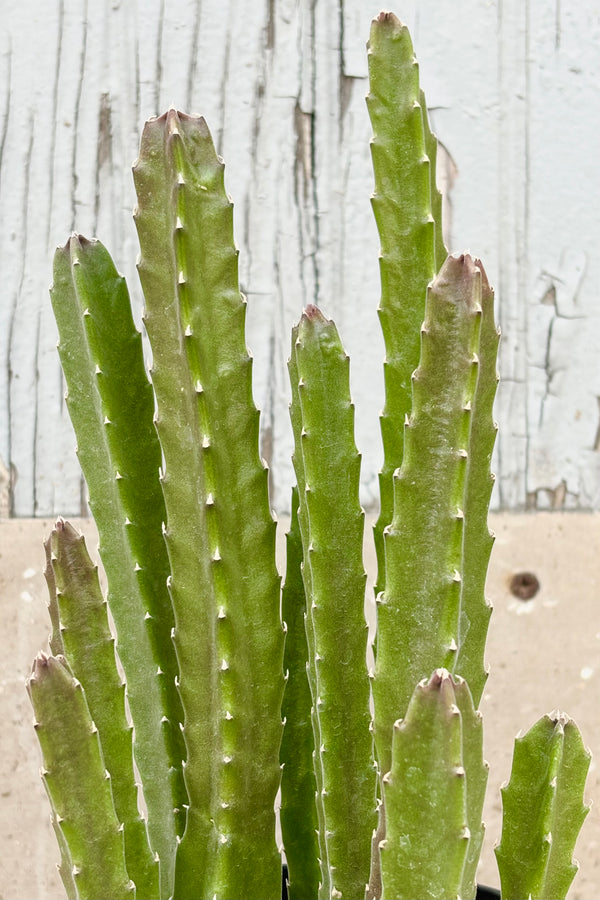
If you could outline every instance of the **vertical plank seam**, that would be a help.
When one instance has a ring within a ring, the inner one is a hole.
[[[202,15],[202,0],[196,0],[194,11],[192,29],[192,38],[189,64],[188,68],[186,90],[186,111],[190,113],[194,112],[191,108],[194,83],[196,77],[197,67],[197,59],[199,32]]]
[[[221,83],[219,87],[220,105],[220,111],[221,117],[216,145],[218,153],[222,154],[225,129],[225,122],[227,103],[227,91],[230,68],[231,46],[231,0],[228,5],[229,14],[227,18],[227,28],[223,43],[224,47],[222,75]]]
[[[64,0],[59,0],[58,7],[58,15],[56,59],[52,89],[52,122],[50,138],[49,161],[49,178],[47,208],[48,210],[46,236],[46,249],[49,251],[54,190],[54,167],[56,151],[57,123],[58,97],[62,55],[62,50],[64,27]]]
[[[71,201],[71,207],[72,219],[70,229],[71,232],[75,231],[77,219],[77,196],[78,178],[77,174],[78,134],[78,128],[87,51],[88,15],[88,0],[84,0],[84,5],[82,18],[83,32],[83,39],[79,59],[79,75],[76,94],[74,114],[73,132],[74,138],[73,143],[71,165],[71,188],[72,192]]]
[[[164,0],[160,0],[159,14],[157,25],[156,53],[155,68],[154,114],[159,116],[160,110],[160,99],[162,84],[162,77],[163,73],[162,66],[162,50],[164,30],[165,10]]]
[[[22,203],[22,249],[19,255],[21,265],[16,290],[13,294],[12,306],[9,319],[8,342],[8,398],[7,409],[8,421],[7,425],[8,433],[8,457],[7,464],[13,472],[12,457],[12,387],[13,373],[11,361],[12,357],[12,349],[17,312],[20,298],[22,294],[25,277],[25,260],[27,252],[28,238],[28,216],[31,162],[33,149],[33,129],[34,119],[33,110],[30,109],[28,125],[29,139],[24,164],[24,172],[25,176]],[[12,518],[15,514],[14,479],[10,484],[9,507],[9,514]],[[15,478],[19,475],[15,471]]]

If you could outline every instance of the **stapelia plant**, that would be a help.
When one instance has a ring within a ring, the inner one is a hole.
[[[360,456],[356,447],[347,358],[334,323],[310,305],[293,331],[289,368],[296,479],[283,590],[275,564],[275,526],[269,507],[267,472],[258,455],[259,415],[252,400],[251,363],[244,337],[245,299],[240,295],[230,202],[224,190],[223,168],[204,121],[172,111],[146,123],[134,172],[145,326],[152,349],[151,382],[146,376],[141,337],[134,326],[127,289],[102,244],[74,235],[55,254],[52,294],[71,414],[108,585],[106,600],[83,540],[70,524],[59,519],[46,545],[51,622],[50,654],[39,653],[29,683],[65,887],[71,898],[280,898],[281,856],[276,840],[275,798],[281,783],[281,826],[290,898],[472,898],[483,833],[481,814],[487,778],[479,704],[485,683],[484,650],[490,611],[483,590],[492,541],[487,525],[498,337],[490,288],[481,263],[467,255],[447,257],[441,235],[441,199],[434,182],[436,142],[430,130],[409,34],[393,14],[381,14],[372,25],[369,53],[375,215],[381,241],[381,322],[386,346],[381,511],[375,529],[378,621],[374,672],[366,671],[364,515],[359,502]],[[575,725],[560,713],[541,719],[516,745],[498,860],[504,897],[564,897],[574,874],[572,848],[586,812],[581,799],[589,760]]]

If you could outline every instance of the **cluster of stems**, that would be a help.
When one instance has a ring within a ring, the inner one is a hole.
[[[335,324],[309,305],[293,330],[289,370],[295,477],[283,588],[275,561],[276,526],[269,506],[268,472],[259,455],[259,415],[252,398],[252,361],[245,344],[245,299],[240,292],[231,203],[224,186],[224,169],[204,120],[171,110],[146,124],[134,172],[145,329],[153,355],[149,377],[126,286],[103,245],[74,234],[55,254],[52,296],[70,412],[107,582],[106,597],[82,538],[70,524],[59,518],[46,545],[51,622],[50,653],[39,653],[28,684],[44,759],[43,775],[61,855],[60,872],[69,898],[275,899],[282,895],[282,854],[276,838],[276,798],[281,788],[281,826],[289,899],[475,897],[486,781],[480,703],[486,679],[484,650],[491,609],[485,598],[485,579],[493,541],[487,525],[495,428],[492,416],[499,334],[494,321],[494,297],[481,263],[468,255],[448,256],[442,239],[440,195],[435,184],[436,150],[409,33],[392,13],[382,13],[371,25],[369,60],[375,216],[381,243],[381,324],[386,347],[380,514],[373,533],[377,555],[377,631],[372,672],[367,669],[368,630],[365,619],[364,514],[359,498],[361,458],[355,443],[348,360]],[[574,723],[559,714],[540,720],[516,745],[513,775],[504,793],[505,825],[497,853],[504,897],[564,897],[573,876],[572,848],[586,811],[581,798],[589,761]]]

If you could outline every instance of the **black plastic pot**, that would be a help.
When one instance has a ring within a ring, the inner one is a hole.
[[[485,886],[481,885],[477,885],[476,900],[500,900],[501,895],[498,889]]]
[[[500,891],[494,888],[478,885],[477,887],[476,900],[500,900]],[[282,900],[288,900],[287,885],[287,866],[283,863],[282,872]]]

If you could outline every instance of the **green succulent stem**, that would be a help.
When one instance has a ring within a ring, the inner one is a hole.
[[[118,672],[115,653],[115,641],[110,629],[106,604],[100,586],[97,567],[90,558],[83,537],[68,523],[59,518],[50,536],[51,562],[56,586],[56,598],[59,611],[64,655],[74,676],[82,684],[91,715],[99,734],[105,766],[110,775],[116,815],[123,826],[125,853],[128,872],[136,887],[136,894],[148,900],[159,897],[159,863],[150,850],[145,823],[138,811],[137,787],[134,773],[132,728],[127,720],[125,708],[125,685]]]
[[[481,819],[487,772],[483,759],[481,718],[475,711],[467,684],[461,679],[456,680],[445,669],[439,669],[416,686],[404,718],[394,724],[391,769],[383,778],[383,790],[386,813],[386,836],[381,845],[381,861],[383,881],[383,900],[409,900],[416,897],[427,897],[440,900],[463,897],[474,898],[476,889],[474,877],[483,835]]]
[[[458,647],[460,615],[462,552],[464,519],[463,504],[468,455],[471,409],[477,381],[477,354],[481,316],[481,272],[469,256],[449,257],[428,290],[425,320],[421,331],[422,347],[419,365],[413,376],[413,402],[410,418],[406,419],[403,463],[394,477],[394,517],[385,534],[386,587],[378,605],[377,655],[373,691],[375,707],[375,738],[381,774],[385,774],[391,766],[391,737],[394,720],[404,715],[415,685],[437,667],[452,670]]]
[[[575,723],[561,712],[542,717],[524,736],[516,738],[510,781],[502,790],[503,817],[501,840],[495,851],[500,874],[502,897],[511,900],[524,897],[540,900],[544,898],[565,898],[578,867],[572,859],[573,849],[583,822],[590,809],[584,805],[583,796],[591,756],[584,746],[581,735]]]
[[[175,887],[176,898],[208,896],[278,897],[281,887],[281,859],[275,840],[274,803],[280,780],[279,751],[282,728],[280,713],[283,690],[283,631],[280,619],[280,582],[275,563],[275,524],[269,507],[267,470],[259,456],[259,415],[252,398],[251,361],[245,345],[245,299],[240,295],[231,203],[224,188],[223,168],[204,120],[170,111],[146,124],[134,173],[138,202],[135,218],[141,247],[139,271],[146,302],[144,318],[153,353],[152,379],[157,397],[157,427],[164,458],[162,482],[167,514],[165,534],[171,566],[170,590],[176,619],[175,642],[180,669],[179,687],[185,712],[184,735],[188,753],[185,772],[189,801],[186,829],[178,848]]]
[[[185,750],[180,730],[182,710],[176,687],[177,663],[171,637],[174,618],[166,585],[169,569],[161,525],[166,515],[158,478],[161,454],[153,423],[154,403],[152,388],[146,376],[141,337],[134,324],[126,285],[102,244],[75,235],[55,253],[51,298],[60,338],[58,348],[67,386],[67,404],[78,442],[78,455],[90,494],[89,501],[99,533],[99,549],[108,581],[108,600],[118,634],[119,655],[125,671],[128,698],[135,727],[135,754],[144,787],[151,847],[160,857],[161,893],[165,897],[171,891],[177,831],[176,809],[181,817],[187,800],[181,768]]]
[[[44,763],[43,778],[53,811],[53,823],[58,834],[62,853],[62,865],[70,867],[62,876],[70,898],[81,900],[108,897],[118,900],[135,897],[135,889],[126,869],[123,833],[114,808],[110,779],[106,771],[97,730],[91,717],[82,686],[73,676],[64,658],[39,653],[27,684],[36,719],[35,728],[42,750]]]
[[[64,647],[61,632],[60,616],[58,603],[57,590],[52,561],[51,535],[44,542],[44,547],[46,562],[45,568],[43,573],[47,586],[49,598],[48,601],[48,609],[51,626],[51,631],[49,637],[49,645],[52,656],[64,655]]]
[[[393,13],[382,13],[372,22],[368,48],[369,78],[368,110],[373,130],[371,149],[375,183],[372,205],[381,243],[380,258],[381,295],[379,314],[386,352],[384,368],[385,404],[381,419],[384,460],[380,478],[380,512],[374,531],[378,566],[376,594],[385,587],[384,529],[391,523],[393,514],[393,474],[403,461],[404,418],[410,413],[412,402],[411,376],[418,363],[420,350],[419,331],[424,315],[427,286],[447,256],[442,237],[441,199],[435,183],[436,140],[429,127],[425,99],[419,84],[419,72],[409,32]]]
[[[281,790],[281,827],[288,869],[288,897],[293,900],[317,896],[319,884],[319,847],[317,835],[318,823],[315,801],[316,783],[313,765],[314,743],[311,717],[312,701],[306,669],[308,662],[308,649],[305,625],[306,611],[306,599],[302,575],[302,543],[298,518],[298,491],[296,486],[292,494],[292,509],[290,529],[286,537],[287,556],[285,581],[282,590],[282,617],[286,627],[284,665],[286,684],[282,707],[284,726],[280,757],[282,767]]]
[[[364,615],[366,577],[362,560],[364,517],[359,501],[360,458],[354,442],[354,411],[349,392],[349,363],[335,327],[315,306],[308,306],[299,322],[293,349],[294,364],[290,366],[295,447],[294,457],[299,494],[299,517],[305,579],[310,678],[317,777],[320,833],[322,881],[319,897],[362,897],[368,879],[371,837],[376,823],[375,806],[376,784],[369,710],[369,680],[366,667],[367,628]]]
[[[494,539],[488,528],[488,512],[494,481],[491,471],[491,463],[497,430],[493,417],[493,406],[498,383],[497,358],[500,335],[494,316],[494,296],[481,261],[475,260],[475,265],[481,273],[481,304],[482,312],[479,344],[477,352],[478,364],[477,384],[472,403],[466,477],[463,504],[464,524],[462,544],[460,614],[458,648],[453,671],[467,680],[476,708],[479,705],[487,677],[484,661],[487,632],[492,609],[485,596],[486,576]]]

